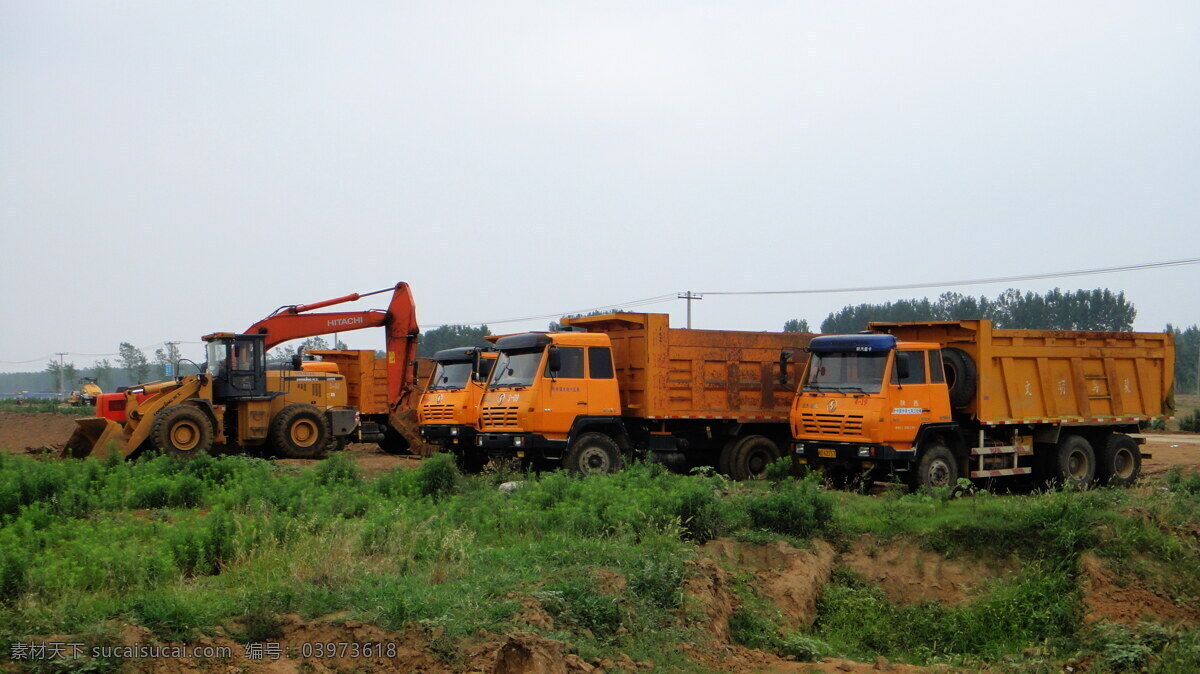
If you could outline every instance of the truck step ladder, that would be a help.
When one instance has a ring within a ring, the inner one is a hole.
[[[975,447],[971,448],[972,468],[968,477],[973,478],[984,478],[1032,474],[1032,467],[1018,465],[1019,457],[1024,456],[1029,456],[1033,454],[1032,446],[1018,445],[986,446]],[[984,458],[999,455],[1006,455],[1012,459],[1005,467],[988,469],[984,468]],[[981,431],[980,436],[980,444],[983,445],[983,435]]]

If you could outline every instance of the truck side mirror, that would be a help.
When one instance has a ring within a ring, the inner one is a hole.
[[[557,346],[552,345],[549,347],[548,364],[548,368],[550,372],[556,373],[561,370],[561,357]]]
[[[411,361],[412,375],[411,379],[414,384],[418,384],[419,372],[419,368],[418,361],[415,359]]]
[[[895,358],[898,378],[900,383],[909,378],[910,374],[909,361],[907,354],[897,351]]]
[[[481,381],[480,370],[480,364],[481,358],[480,351],[477,349],[472,352],[471,369],[471,381]]]
[[[779,365],[779,383],[782,387],[787,385],[787,371],[788,363],[794,353],[791,351],[785,350],[780,353],[778,365]]]

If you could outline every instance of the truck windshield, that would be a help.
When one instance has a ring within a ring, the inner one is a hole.
[[[888,351],[816,353],[812,356],[803,390],[819,392],[824,391],[875,393],[881,392],[887,360]]]
[[[494,387],[514,387],[531,386],[537,374],[544,350],[535,351],[511,352],[502,352],[497,359],[489,386]]]
[[[470,376],[472,367],[471,362],[437,362],[429,388],[429,390],[461,389],[465,387]]]

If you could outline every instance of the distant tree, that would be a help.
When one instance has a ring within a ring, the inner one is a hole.
[[[420,334],[418,342],[418,357],[430,357],[438,351],[445,349],[470,346],[487,346],[491,344],[483,338],[492,334],[486,325],[476,327],[467,325],[443,325]]]
[[[1168,324],[1166,329],[1174,335],[1176,353],[1174,378],[1175,382],[1175,392],[1185,394],[1194,394],[1198,391],[1197,378],[1200,373],[1200,328],[1195,324],[1184,329],[1180,329]]]
[[[1000,328],[1119,331],[1131,330],[1137,311],[1122,293],[1114,293],[1106,289],[1063,291],[1057,288],[1044,295],[1012,289],[1006,290],[993,300],[983,296],[976,298],[952,292],[943,293],[934,302],[927,298],[848,306],[827,316],[820,326],[823,333],[849,333],[864,330],[870,321],[915,321],[989,319]]]
[[[786,321],[783,327],[783,332],[796,333],[806,333],[811,332],[807,319],[791,319]]]
[[[267,359],[270,362],[286,362],[290,361],[297,351],[295,345],[282,345],[272,349],[268,352]]]
[[[63,378],[65,390],[70,391],[78,388],[80,373],[71,361],[63,364]]]
[[[62,387],[64,384],[63,370],[62,366],[58,360],[50,360],[47,364],[45,371],[49,378],[49,382],[48,390],[56,391],[61,395],[63,391]]]
[[[172,343],[166,343],[164,348],[155,349],[155,361],[161,369],[163,376],[166,376],[167,365],[170,365],[174,376],[179,375],[175,370],[181,356],[177,345]]]
[[[103,390],[107,391],[111,389],[111,380],[114,368],[108,359],[102,359],[95,362],[92,367],[92,376],[97,377],[97,383]]]
[[[148,375],[149,365],[145,354],[131,343],[123,342],[119,345],[118,360],[122,368],[131,380],[136,383],[144,382]]]

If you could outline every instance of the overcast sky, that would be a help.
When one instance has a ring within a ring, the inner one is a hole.
[[[9,2],[0,3],[0,255],[7,292],[0,294],[0,362],[39,359],[53,352],[108,353],[124,340],[142,346],[246,327],[278,306],[411,282],[422,325],[486,321],[581,309],[681,291],[829,288],[1042,273],[1200,256],[1200,5],[1194,1],[1099,3],[551,2],[411,3]],[[1200,321],[1200,266],[1019,284],[1025,290],[1103,286],[1125,291],[1138,308],[1138,330]],[[948,288],[884,293],[707,299],[695,304],[695,327],[776,331],[793,316],[819,322],[844,304],[937,294]],[[353,348],[383,348],[380,330],[343,334]],[[684,302],[650,305],[683,325]],[[491,326],[498,333],[546,327],[540,320]],[[40,370],[46,361],[0,364],[2,370]],[[994,297],[1005,285],[956,288]]]

